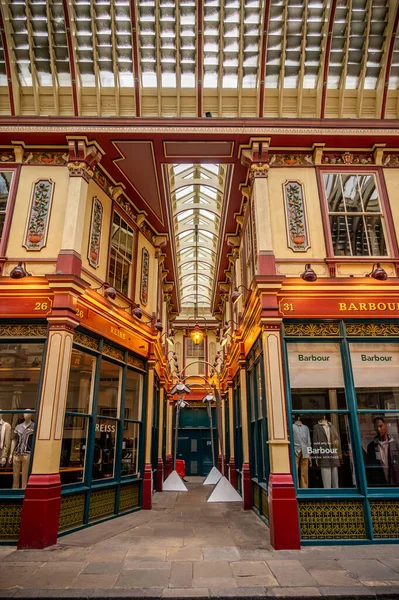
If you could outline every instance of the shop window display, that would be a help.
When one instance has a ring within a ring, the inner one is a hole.
[[[124,419],[122,449],[121,462],[121,476],[127,476],[138,475],[139,466],[139,447],[141,426],[142,414],[142,375],[128,369],[126,373],[125,400]]]
[[[34,445],[35,427],[35,409],[39,396],[40,374],[42,366],[44,343],[0,343],[0,488],[5,489],[24,489],[27,483]]]
[[[329,343],[292,344],[288,345],[288,356],[292,406],[292,440],[298,488],[350,488],[356,485],[348,420],[347,407],[339,344]]]
[[[101,362],[96,424],[95,425],[95,432],[94,451],[92,475],[93,480],[115,477],[115,452],[117,436],[117,432],[120,420],[121,375],[122,369],[118,365],[102,359]]]
[[[350,344],[351,357],[356,393],[359,426],[367,483],[369,487],[399,486],[399,344],[382,343],[378,344],[360,344]]]
[[[73,348],[71,360],[66,407],[60,465],[60,475],[62,484],[83,482],[87,443],[88,426],[90,419],[93,389],[95,362],[95,357]]]

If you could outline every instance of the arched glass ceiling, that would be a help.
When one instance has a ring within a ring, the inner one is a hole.
[[[210,311],[211,299],[214,281],[216,253],[217,249],[221,210],[223,199],[226,167],[222,165],[179,164],[171,166],[169,171],[174,230],[179,276],[179,291],[182,308],[192,308],[196,305]]]

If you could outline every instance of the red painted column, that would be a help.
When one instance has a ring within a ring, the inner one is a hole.
[[[57,542],[59,517],[61,504],[61,483],[59,474],[45,475],[38,475],[32,474],[29,478],[24,499],[20,527],[20,532],[18,542],[18,549],[41,549],[53,545]]]
[[[300,544],[298,509],[296,495],[291,473],[276,474],[278,473],[271,473],[269,478],[268,491],[269,520],[271,545],[277,550],[290,549],[300,549]]]
[[[145,465],[144,472],[143,483],[142,504],[142,508],[148,510],[152,509],[152,497],[153,485],[152,468],[151,463]]]
[[[244,463],[242,467],[242,488],[243,506],[244,510],[248,510],[252,509],[252,485],[250,473],[250,468],[249,463]]]
[[[229,480],[232,486],[236,489],[237,489],[237,477],[234,457],[233,456],[230,460],[229,465]]]
[[[222,474],[223,476],[222,469],[222,455],[220,454],[218,454],[218,469]]]
[[[162,492],[162,486],[164,478],[164,466],[162,458],[158,458],[157,472],[156,477],[156,491],[158,492]]]
[[[170,454],[166,456],[165,467],[165,479],[170,475],[173,469],[172,470],[172,465],[173,459],[171,454]]]
[[[76,319],[76,298],[85,288],[87,284],[77,277],[66,275],[51,275],[47,276],[50,285],[55,291],[52,314],[48,317],[49,328],[46,355],[38,414],[35,418],[36,426],[36,434],[32,467],[32,471],[28,481],[23,502],[18,548],[41,549],[57,543],[59,518],[61,503],[61,486],[59,470],[71,356],[74,330],[78,323]]]
[[[154,355],[154,349],[153,344],[151,344],[150,351],[150,358],[148,362],[147,385],[146,410],[146,421],[145,458],[145,463],[143,480],[142,501],[142,508],[148,510],[152,508],[153,479],[151,459],[152,449],[152,433],[154,413],[154,382],[155,376],[154,369],[156,362]]]

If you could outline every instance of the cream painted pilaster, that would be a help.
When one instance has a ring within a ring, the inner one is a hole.
[[[268,438],[270,462],[270,468],[272,473],[290,473],[289,448],[286,420],[286,415],[284,385],[282,366],[281,343],[281,333],[279,325],[266,325],[262,337],[266,390],[266,399],[268,419]]]
[[[45,474],[54,474],[59,472],[61,450],[67,392],[73,340],[73,331],[75,324],[71,326],[66,323],[60,324],[56,322],[50,324],[47,347],[44,372],[37,424],[37,431],[32,469],[32,475]]]

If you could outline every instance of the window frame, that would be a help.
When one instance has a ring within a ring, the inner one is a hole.
[[[107,280],[112,286],[113,284],[109,277],[110,272],[112,241],[113,226],[115,213],[133,230],[132,261],[130,267],[130,271],[128,287],[128,293],[126,294],[116,288],[118,295],[127,300],[135,302],[135,298],[137,270],[137,264],[139,229],[136,224],[132,221],[126,213],[114,204],[112,208],[109,232],[107,267]]]
[[[376,167],[369,167],[354,165],[347,166],[343,165],[337,166],[327,166],[317,167],[316,172],[320,203],[327,258],[327,262],[331,263],[360,261],[365,262],[390,262],[399,257],[399,249],[385,181],[382,168]],[[324,174],[369,174],[374,176],[381,209],[381,220],[385,238],[387,254],[382,256],[372,255],[364,255],[340,256],[334,254],[331,230],[329,221],[330,217],[327,198],[324,183]]]
[[[3,229],[3,232],[0,238],[0,257],[6,257],[6,249],[8,244],[8,240],[11,227],[13,213],[16,199],[17,189],[20,173],[20,166],[13,167],[9,166],[3,166],[0,168],[0,172],[6,171],[10,171],[13,173],[11,182],[10,187],[9,195],[7,201],[5,213],[5,217]]]

